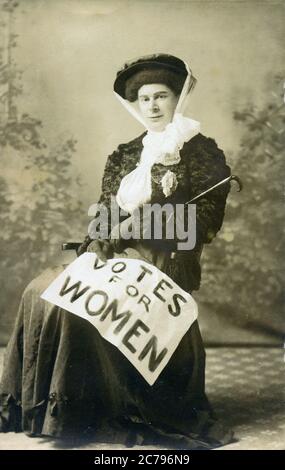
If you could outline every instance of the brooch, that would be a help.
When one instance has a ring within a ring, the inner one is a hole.
[[[178,185],[176,174],[168,170],[165,174],[161,180],[161,184],[163,192],[166,197],[170,196],[176,189]]]

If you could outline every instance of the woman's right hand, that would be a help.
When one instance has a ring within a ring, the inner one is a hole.
[[[99,257],[101,261],[106,262],[108,258],[112,258],[114,251],[113,247],[109,240],[105,240],[97,239],[95,240],[94,240],[89,244],[87,248],[87,252],[89,252],[96,253],[98,257]]]

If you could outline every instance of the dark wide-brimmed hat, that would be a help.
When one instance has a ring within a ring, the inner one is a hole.
[[[172,55],[160,53],[140,57],[127,62],[123,66],[117,73],[114,85],[114,91],[120,95],[121,97],[126,99],[126,88],[127,82],[139,72],[153,70],[164,70],[173,74],[177,75],[180,79],[185,80],[188,73],[184,61]],[[193,76],[193,80],[195,80]]]

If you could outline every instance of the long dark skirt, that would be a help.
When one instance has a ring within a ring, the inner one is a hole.
[[[214,417],[205,393],[205,353],[197,320],[183,338],[168,364],[153,386],[149,385],[118,349],[104,339],[90,323],[41,299],[40,295],[64,267],[57,267],[48,270],[31,282],[23,294],[13,334],[7,347],[0,391],[1,431],[22,431],[31,436],[41,435],[58,437],[79,436],[92,436],[98,440],[130,445],[139,444],[158,444],[184,448],[213,448],[230,442],[232,435]]]

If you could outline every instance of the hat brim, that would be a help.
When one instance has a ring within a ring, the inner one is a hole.
[[[127,80],[138,72],[142,70],[151,69],[161,69],[170,70],[181,76],[187,77],[187,71],[184,63],[178,59],[180,63],[177,66],[173,64],[169,63],[165,61],[143,61],[135,63],[129,66],[123,70],[118,73],[116,79],[114,83],[114,91],[120,95],[121,97],[125,99],[126,85]]]

